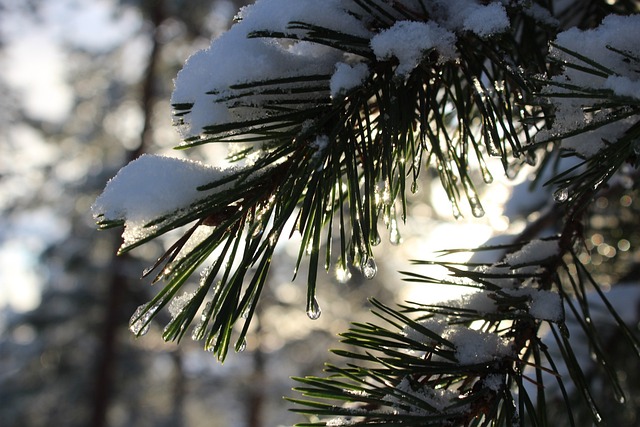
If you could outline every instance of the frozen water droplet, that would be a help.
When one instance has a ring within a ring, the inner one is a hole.
[[[321,315],[322,311],[316,298],[314,296],[311,301],[306,305],[308,305],[307,310],[307,316],[312,320],[317,320]]]
[[[203,326],[203,322],[198,322],[195,326],[192,332],[191,337],[193,341],[197,341],[202,338]]]
[[[390,222],[391,218],[387,210],[385,208],[385,211],[383,215],[383,222],[386,227],[388,227]]]
[[[211,310],[211,301],[208,301],[205,305],[205,306],[201,314],[201,321],[204,322],[206,321],[208,317]]]
[[[398,245],[401,243],[402,239],[397,225],[397,221],[393,220],[391,223],[390,233],[389,237],[390,243],[394,245]]]
[[[313,241],[310,241],[307,246],[305,251],[308,256],[309,256],[314,252],[314,248]]]
[[[484,170],[483,173],[483,179],[485,183],[489,184],[493,182],[493,177],[491,173],[487,170]]]
[[[482,206],[479,201],[479,200],[476,199],[472,199],[471,203],[472,213],[475,217],[479,218],[484,216],[485,212]]]
[[[252,309],[252,305],[248,305],[243,311],[241,314],[241,316],[243,319],[247,319],[248,318],[250,313]]]
[[[374,257],[370,256],[368,256],[364,262],[362,264],[361,269],[364,276],[368,279],[373,279],[377,273],[377,266]]]
[[[462,215],[458,207],[456,202],[455,201],[452,201],[452,212],[455,219],[459,219],[463,216]]]
[[[236,352],[242,352],[246,349],[247,345],[246,339],[242,338],[244,339],[239,343],[236,344]]]
[[[567,188],[561,188],[554,192],[553,197],[556,202],[561,203],[562,203],[568,200],[569,196],[569,192]]]
[[[411,185],[411,191],[413,194],[417,193],[419,187],[417,181],[413,181]]]
[[[381,238],[376,226],[372,229],[372,233],[370,237],[370,241],[371,245],[376,246],[380,244],[381,242]]]
[[[207,340],[204,347],[205,351],[210,352],[214,352],[215,350],[216,343],[218,339],[218,335],[217,334],[207,339]]]
[[[337,281],[341,283],[346,283],[351,277],[351,273],[349,269],[343,262],[339,262],[336,267],[335,272],[335,276]]]

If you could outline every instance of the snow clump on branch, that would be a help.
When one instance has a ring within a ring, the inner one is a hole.
[[[322,81],[327,99],[339,97],[349,90],[362,84],[370,74],[368,63],[375,59],[384,61],[395,57],[399,63],[396,70],[398,76],[405,77],[433,50],[438,51],[440,63],[456,59],[456,43],[460,34],[471,33],[484,39],[509,30],[510,22],[504,7],[500,1],[482,2],[475,0],[436,0],[424,3],[410,0],[396,1],[396,7],[406,9],[407,14],[400,16],[390,6],[387,15],[389,22],[382,26],[372,25],[371,12],[353,2],[337,0],[258,0],[254,4],[242,8],[233,27],[217,39],[206,49],[198,52],[188,59],[184,67],[177,76],[171,102],[173,106],[175,122],[186,142],[205,136],[209,127],[255,119],[267,116],[259,90],[252,94],[243,93],[243,107],[239,106],[233,88],[237,85],[312,76],[329,76],[324,80],[316,80],[313,87]],[[346,52],[333,47],[332,34],[354,43],[354,51]],[[321,41],[311,40],[316,31],[331,34]]]
[[[563,72],[551,78],[550,83],[543,91],[555,110],[553,126],[549,131],[542,131],[537,136],[538,140],[553,136],[567,135],[586,126],[592,126],[609,121],[609,110],[605,108],[595,112],[589,111],[597,98],[607,96],[607,92],[636,104],[640,101],[640,46],[637,40],[638,28],[640,28],[640,15],[621,16],[608,15],[597,28],[586,30],[572,28],[559,34],[550,52],[551,56],[565,65]],[[606,124],[579,136],[565,138],[562,143],[563,147],[588,158],[596,154],[610,142],[620,138],[633,122],[635,117],[631,117]],[[584,96],[565,96],[576,91],[584,93]]]

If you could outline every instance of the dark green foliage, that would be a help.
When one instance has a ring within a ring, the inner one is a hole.
[[[223,91],[209,90],[212,101],[250,118],[205,127],[201,135],[187,139],[181,149],[212,143],[243,144],[231,161],[253,160],[201,190],[227,187],[185,209],[154,221],[155,232],[122,251],[189,223],[192,228],[156,263],[166,287],[131,320],[139,333],[159,309],[168,304],[198,267],[209,261],[195,295],[165,328],[164,339],[180,340],[204,306],[193,335],[223,361],[230,347],[241,349],[272,262],[277,242],[288,235],[292,221],[301,238],[294,276],[307,261],[307,311],[312,318],[319,315],[315,294],[318,269],[357,267],[368,277],[375,274],[374,248],[386,227],[392,236],[408,211],[408,193],[415,190],[419,174],[429,168],[439,179],[458,218],[461,201],[466,199],[474,216],[484,215],[471,165],[476,165],[485,184],[493,181],[485,158],[499,157],[505,173],[511,175],[524,163],[534,164],[541,157],[539,172],[554,160],[577,154],[560,150],[560,141],[615,123],[631,123],[624,133],[596,155],[558,172],[545,184],[557,188],[556,199],[564,204],[549,209],[556,234],[543,241],[557,243],[557,251],[518,263],[512,258],[542,233],[529,228],[513,240],[517,243],[473,249],[501,253],[492,264],[432,262],[448,269],[452,280],[406,272],[407,281],[470,286],[493,303],[489,311],[451,302],[428,306],[415,301],[394,309],[373,299],[377,314],[387,326],[356,322],[342,340],[357,350],[335,350],[350,361],[345,367],[327,366],[327,377],[298,378],[304,399],[290,399],[304,408],[295,410],[317,417],[306,425],[410,425],[537,426],[556,425],[546,407],[552,400],[566,404],[566,425],[579,425],[583,418],[572,411],[574,401],[588,410],[592,423],[603,425],[599,403],[590,390],[589,379],[569,337],[569,319],[586,338],[594,359],[618,398],[625,394],[590,311],[595,298],[638,357],[638,338],[609,302],[581,256],[585,217],[591,202],[625,164],[638,169],[639,107],[637,99],[552,78],[563,69],[572,69],[603,79],[617,72],[560,45],[553,45],[572,59],[560,61],[548,55],[548,43],[566,26],[592,27],[587,15],[557,16],[558,25],[537,22],[528,12],[529,2],[512,2],[507,9],[513,28],[485,39],[468,31],[458,35],[456,61],[442,61],[437,50],[428,51],[418,66],[406,76],[397,76],[398,58],[378,59],[363,37],[298,21],[289,23],[287,32],[264,30],[249,35],[281,42],[304,41],[332,47],[361,58],[370,71],[362,84],[342,94],[330,96],[330,74],[297,75],[235,84]],[[353,15],[375,33],[403,20],[429,21],[426,6],[421,14],[403,7],[400,1],[354,0],[359,12]],[[509,342],[509,351],[475,363],[465,362],[458,345],[441,334],[461,328]],[[590,99],[584,112],[604,118],[573,129],[534,137],[542,128],[556,125],[554,98]],[[537,297],[531,291],[556,295],[565,312],[545,318],[534,306]],[[194,232],[206,230],[206,237],[185,253],[178,254]],[[175,104],[177,123],[194,105]],[[632,54],[610,47],[628,63],[640,63]],[[437,318],[444,330],[432,330],[422,322]],[[607,2],[591,1],[588,6],[608,11]],[[618,1],[615,6],[628,12],[633,5]],[[553,11],[553,2],[531,2]]]

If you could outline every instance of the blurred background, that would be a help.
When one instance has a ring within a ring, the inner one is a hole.
[[[496,233],[520,231],[525,226],[518,213],[545,202],[529,196],[524,205],[513,205],[510,217],[503,216],[502,205],[512,196],[500,177],[485,196],[487,216],[477,220],[467,213],[464,219],[451,223],[451,207],[439,187],[426,179],[412,205],[412,215],[401,229],[404,243],[391,249],[387,238],[377,250],[378,274],[374,280],[366,280],[355,269],[347,283],[335,274],[322,275],[318,297],[324,314],[314,322],[305,315],[305,280],[292,280],[296,242],[283,246],[253,324],[246,351],[230,355],[222,366],[196,342],[164,343],[160,337],[164,324],[154,325],[146,336],[136,339],[128,329],[128,321],[137,306],[149,300],[157,292],[141,274],[176,236],[146,245],[128,256],[115,256],[120,243],[120,230],[97,232],[89,208],[108,180],[124,165],[145,151],[217,162],[224,156],[224,147],[206,146],[184,153],[172,149],[180,140],[171,125],[169,98],[175,76],[187,57],[227,29],[243,1],[213,0],[0,0],[0,339],[0,426],[7,427],[67,426],[244,427],[291,425],[305,419],[287,411],[289,405],[281,396],[293,396],[291,376],[320,374],[324,362],[332,359],[327,349],[339,346],[338,333],[346,331],[350,321],[370,321],[367,297],[374,296],[389,304],[407,299],[446,298],[442,291],[405,285],[398,270],[417,270],[407,260],[431,258],[436,249],[477,246]]]

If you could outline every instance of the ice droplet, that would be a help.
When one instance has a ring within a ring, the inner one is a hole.
[[[419,188],[417,181],[414,180],[411,184],[411,188],[410,189],[413,194],[417,193],[417,192]]]
[[[193,341],[198,341],[202,336],[203,330],[203,326],[204,326],[203,322],[198,322],[195,326],[192,332],[191,337]]]
[[[316,298],[314,296],[311,301],[307,304],[307,316],[312,320],[317,320],[321,315],[322,311],[318,302]]]
[[[246,339],[242,338],[244,339],[239,343],[236,344],[236,352],[242,352],[246,349],[247,345]]]
[[[338,262],[335,269],[335,276],[337,281],[341,283],[346,283],[351,277],[351,273],[348,267],[342,262]]]
[[[252,310],[252,304],[250,304],[242,311],[241,316],[244,319],[248,319],[250,314]]]
[[[472,213],[476,218],[480,218],[484,216],[485,212],[479,200],[479,199],[475,198],[475,197],[470,199],[471,209],[472,209]]]
[[[361,267],[362,272],[366,279],[373,279],[377,273],[377,266],[374,257],[370,256],[368,256],[362,264]]]
[[[493,177],[489,170],[485,169],[482,173],[483,175],[483,179],[485,183],[489,184],[493,182]]]
[[[452,213],[455,219],[459,219],[463,216],[462,215],[459,209],[455,200],[452,200]]]
[[[395,245],[399,245],[400,244],[402,240],[397,223],[397,222],[394,218],[391,222],[389,239],[391,244]]]
[[[212,305],[211,301],[208,301],[205,305],[205,306],[201,314],[201,321],[203,322],[207,321],[208,318],[210,314]]]
[[[371,231],[370,242],[372,246],[378,246],[381,242],[381,238],[379,233],[377,227],[374,227]]]
[[[205,351],[210,352],[214,352],[216,348],[216,344],[218,340],[218,334],[215,334],[207,339],[204,346]]]
[[[569,196],[569,192],[567,188],[561,188],[556,191],[555,191],[553,195],[554,201],[558,203],[562,203],[568,200]]]

